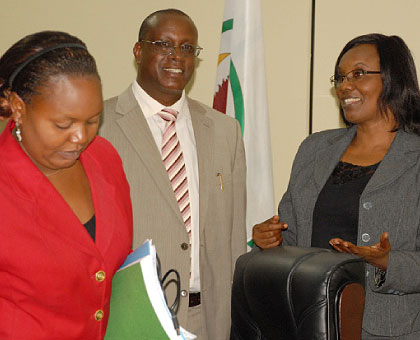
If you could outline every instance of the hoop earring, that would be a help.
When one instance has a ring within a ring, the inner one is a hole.
[[[18,142],[22,142],[22,137],[19,123],[17,122],[15,122],[15,126],[16,128],[15,130],[16,138]]]

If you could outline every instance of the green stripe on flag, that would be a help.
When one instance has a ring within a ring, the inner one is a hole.
[[[229,19],[229,20],[224,21],[222,25],[222,33],[226,31],[231,30],[233,27],[233,19]]]
[[[230,73],[229,75],[231,87],[233,95],[234,106],[235,112],[235,117],[239,122],[241,127],[242,135],[244,134],[244,103],[243,96],[239,79],[234,65],[231,59],[230,64]]]

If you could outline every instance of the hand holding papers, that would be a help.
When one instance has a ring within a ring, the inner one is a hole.
[[[176,328],[174,327],[173,316],[168,308],[157,272],[156,259],[156,251],[150,240],[146,240],[144,244],[129,255],[124,263],[115,275],[113,279],[109,322],[105,338],[107,340],[132,340],[136,339],[161,340],[182,340],[195,339],[196,337],[180,328],[179,335]]]

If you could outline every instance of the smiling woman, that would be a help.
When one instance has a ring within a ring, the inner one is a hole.
[[[376,121],[383,122],[383,115],[377,108],[378,99],[382,91],[382,81],[380,75],[380,71],[375,71],[380,69],[380,60],[375,46],[368,44],[362,44],[353,48],[343,55],[338,66],[338,80],[336,83],[336,92],[341,104],[341,107],[344,113],[345,119],[353,124],[365,124],[369,121],[373,123]],[[392,120],[389,124],[395,124]],[[394,115],[390,115],[391,120]]]
[[[254,241],[260,248],[265,249],[284,244],[328,248],[358,256],[366,260],[366,302],[363,320],[362,339],[382,339],[386,338],[412,340],[420,338],[420,199],[420,94],[414,62],[408,47],[399,37],[376,34],[369,34],[354,38],[344,47],[337,60],[334,74],[331,79],[340,102],[340,112],[348,128],[325,131],[311,135],[301,145],[294,162],[288,190],[279,204],[278,215],[254,227],[253,233]]]
[[[103,139],[96,136],[103,107],[101,85],[95,62],[82,41],[66,33],[45,31],[28,36],[14,44],[0,59],[0,118],[9,120],[0,138],[0,215],[2,219],[0,233],[0,339],[104,339],[108,316],[112,277],[130,251],[132,232],[132,217],[129,190],[120,159],[113,147]]]

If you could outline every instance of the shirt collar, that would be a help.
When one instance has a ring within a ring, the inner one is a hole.
[[[181,97],[177,102],[170,106],[165,106],[160,103],[150,96],[135,80],[132,85],[132,90],[135,97],[145,117],[148,118],[159,112],[166,107],[173,109],[179,112],[179,117],[184,115],[188,118],[190,116],[188,108],[188,104],[186,99],[185,90],[183,90]]]

